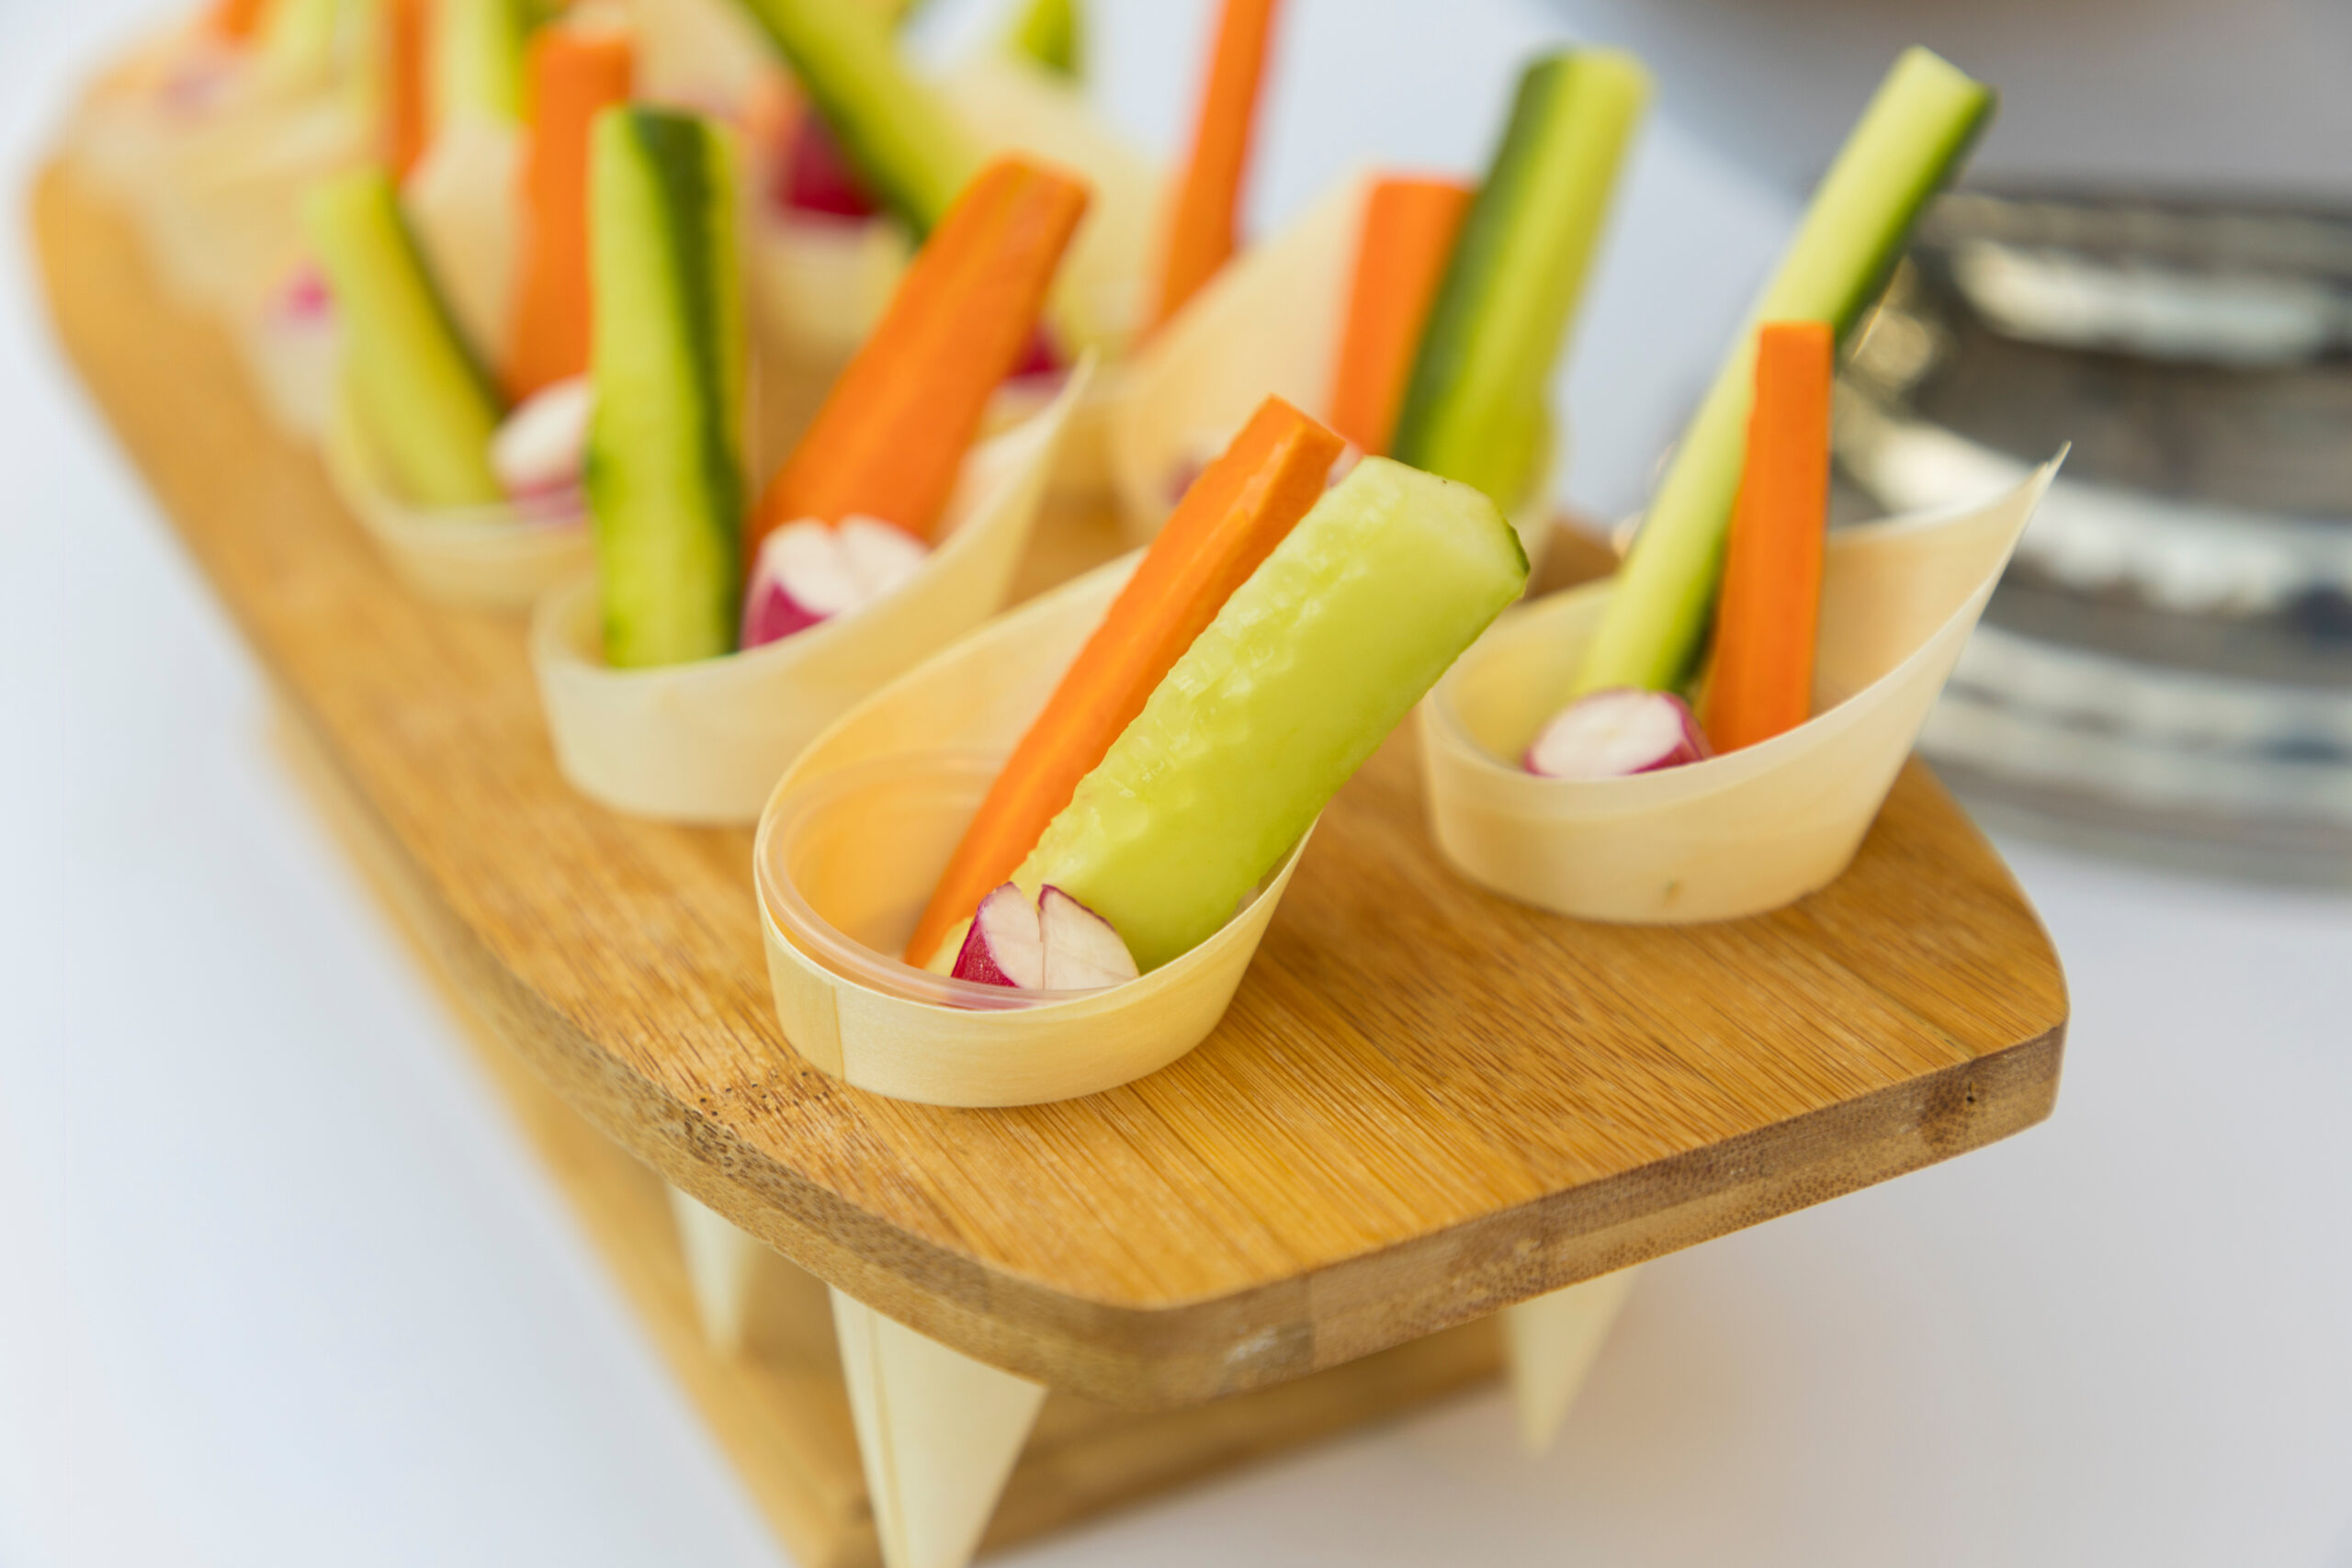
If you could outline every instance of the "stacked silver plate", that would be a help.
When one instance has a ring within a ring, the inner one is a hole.
[[[2072,451],[1921,741],[1941,773],[1974,798],[2114,848],[2326,882],[2352,879],[2352,217],[2126,199],[1961,193],[1934,209],[1845,373],[1837,428],[1840,491],[1869,513],[1982,499],[2068,443]]]

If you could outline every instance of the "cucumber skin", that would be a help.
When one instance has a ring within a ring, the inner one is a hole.
[[[405,502],[433,509],[495,504],[504,497],[490,464],[489,447],[501,418],[501,404],[488,377],[473,358],[436,288],[400,206],[394,185],[383,170],[370,167],[336,175],[314,189],[305,205],[305,230],[336,301],[343,340],[340,370],[352,409]]]
[[[736,649],[741,615],[742,523],[747,495],[741,457],[745,336],[735,231],[733,160],[724,134],[698,117],[625,104],[601,113],[592,130],[593,413],[585,478],[599,570],[605,658],[616,668],[662,665],[723,655]]]
[[[1027,0],[1006,41],[1013,52],[1050,73],[1074,82],[1083,75],[1085,29],[1080,0]]]
[[[1633,56],[1613,51],[1577,51],[1538,61],[1522,74],[1502,141],[1468,215],[1430,312],[1390,446],[1408,464],[1481,488],[1501,505],[1516,505],[1533,480],[1543,428],[1544,389],[1575,313],[1623,156],[1651,95],[1649,73]]]
[[[872,195],[922,238],[943,217],[980,161],[964,130],[938,95],[901,62],[886,17],[869,6],[841,0],[740,0],[786,61]]]
[[[1301,836],[1330,798],[1478,634],[1521,592],[1529,568],[1516,534],[1483,492],[1382,458],[1367,458],[1310,510],[1202,632],[1049,827],[1013,879],[1029,891],[1051,882],[1110,920],[1146,973],[1181,955],[1217,931]]]
[[[525,118],[526,80],[525,61],[528,38],[537,18],[537,6],[529,0],[443,0],[434,17],[432,45],[437,114],[469,115],[504,125],[519,124]]]
[[[1724,541],[1746,457],[1747,427],[1752,404],[1756,328],[1766,320],[1815,320],[1830,323],[1841,344],[1899,260],[1919,212],[1955,170],[1996,110],[1996,95],[1924,49],[1914,47],[1897,60],[1826,175],[1778,271],[1740,328],[1734,348],[1687,429],[1654,496],[1577,679],[1574,696],[1620,685],[1670,690],[1690,677],[1703,640],[1722,569]],[[1845,265],[1835,254],[1857,207],[1875,220],[1875,232]],[[1870,199],[1887,185],[1888,162],[1908,175],[1893,204]],[[1920,156],[1905,155],[1916,141]]]

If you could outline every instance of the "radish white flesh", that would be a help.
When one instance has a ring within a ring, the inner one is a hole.
[[[742,646],[749,648],[779,639],[879,599],[909,579],[927,557],[926,546],[906,530],[871,517],[854,515],[833,527],[815,519],[801,519],[775,529],[763,543],[747,595]]]
[[[1590,694],[1568,705],[1545,724],[1523,756],[1526,771],[1547,777],[1586,780],[1627,776],[1700,761],[1713,755],[1703,734],[1683,701],[1670,694],[1631,688],[1614,688]]]
[[[1137,977],[1137,968],[1126,946],[1111,925],[1080,902],[1050,885],[1041,889],[1040,900],[1034,902],[1015,885],[1008,882],[991,892],[979,905],[952,972],[955,978],[1003,987],[1059,991],[1100,989]]]
[[[991,985],[1028,989],[1043,988],[1046,971],[1046,954],[1039,909],[1017,886],[1009,882],[993,890],[979,905],[953,971],[953,977]]]
[[[576,488],[581,482],[593,403],[593,390],[587,377],[578,377],[553,383],[525,400],[502,423],[492,437],[490,455],[492,471],[510,497],[536,497]]]
[[[1039,904],[1044,950],[1044,988],[1051,991],[1104,988],[1137,977],[1138,971],[1132,954],[1111,924],[1081,902],[1049,884],[1041,888]]]

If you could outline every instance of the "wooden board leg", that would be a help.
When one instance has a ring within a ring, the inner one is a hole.
[[[1620,1312],[1638,1269],[1626,1269],[1507,1308],[1503,1314],[1510,1380],[1523,1442],[1530,1452],[1538,1454],[1550,1447]]]
[[[735,1224],[674,1185],[666,1187],[679,1241],[703,1328],[714,1348],[730,1357],[741,1348],[751,1280],[764,1246]]]
[[[837,1338],[872,1509],[887,1568],[962,1568],[971,1560],[1046,1396],[1046,1388],[950,1350],[833,1289],[831,1298]]]

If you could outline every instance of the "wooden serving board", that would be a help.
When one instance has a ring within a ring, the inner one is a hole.
[[[1332,804],[1225,1024],[1184,1061],[1124,1089],[1062,1105],[990,1112],[883,1101],[817,1073],[786,1045],[770,1011],[746,833],[628,821],[573,795],[554,772],[516,623],[436,609],[404,593],[328,492],[315,461],[265,425],[217,333],[163,304],[120,221],[55,170],[35,195],[36,229],[60,333],[187,544],[371,828],[455,984],[575,1113],[819,1278],[956,1349],[1055,1387],[1136,1408],[1175,1406],[1286,1382],[1992,1142],[2046,1116],[2056,1092],[2067,1002],[2055,953],[2000,861],[1923,767],[1908,768],[1850,873],[1826,891],[1770,917],[1701,928],[1611,928],[1561,920],[1479,892],[1447,873],[1427,840],[1408,726]],[[1077,518],[1048,528],[1030,570],[1034,588],[1116,547],[1106,522]]]
[[[274,737],[281,757],[383,901],[548,1172],[553,1177],[665,1361],[731,1460],[751,1495],[801,1568],[880,1568],[882,1560],[842,1371],[830,1298],[820,1280],[773,1253],[763,1255],[747,1292],[744,1342],[735,1355],[715,1349],[696,1310],[662,1179],[572,1110],[491,1023],[435,957],[435,915],[390,843],[302,721],[282,709]],[[1487,1317],[1283,1384],[1172,1411],[1127,1412],[1060,1391],[1048,1396],[991,1518],[982,1550],[1008,1545],[1228,1467],[1382,1419],[1493,1377],[1503,1359],[1496,1319]]]

